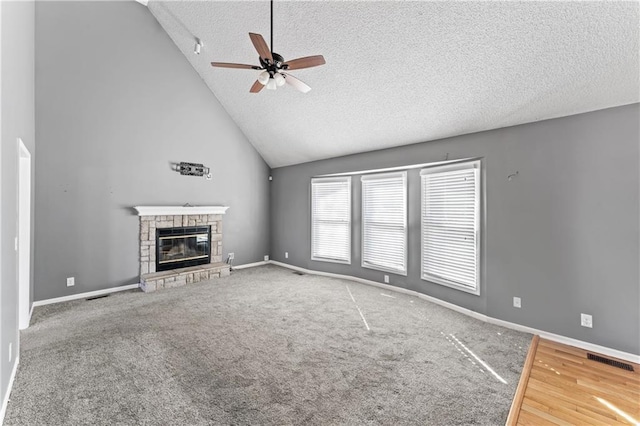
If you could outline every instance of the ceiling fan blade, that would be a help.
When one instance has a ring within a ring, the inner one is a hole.
[[[312,56],[294,59],[295,60],[288,61],[283,64],[283,69],[286,65],[286,70],[293,70],[313,67],[322,65],[326,63],[324,57],[321,55],[315,55],[317,56]]]
[[[259,34],[253,33],[249,33],[250,38],[255,48],[259,54],[261,58],[266,59],[273,62],[272,54],[270,50],[263,37]]]
[[[244,64],[231,63],[217,62],[211,62],[211,65],[214,67],[230,68],[243,69],[253,69],[257,70],[262,69],[261,67],[252,65]]]
[[[310,91],[311,87],[306,84],[305,83],[289,74],[282,73],[285,77],[285,82],[292,86],[299,91],[303,93],[306,93]]]
[[[250,93],[257,93],[261,91],[265,86],[262,84],[257,80],[256,80],[254,84],[252,86],[250,90]]]

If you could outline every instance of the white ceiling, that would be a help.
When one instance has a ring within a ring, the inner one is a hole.
[[[638,2],[401,2],[276,1],[274,8],[274,50],[288,59],[317,54],[324,55],[327,65],[291,72],[314,89],[303,95],[289,86],[256,94],[248,93],[259,72],[251,70],[211,68],[210,61],[257,64],[258,58],[247,33],[260,32],[269,43],[269,3],[265,1],[150,1],[148,7],[271,168],[349,154],[426,141],[627,104],[640,101],[638,56],[639,12]],[[195,36],[205,42],[200,56],[193,53]]]

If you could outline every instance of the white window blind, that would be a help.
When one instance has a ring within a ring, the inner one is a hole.
[[[399,274],[406,275],[407,222],[406,218],[407,200],[407,192],[406,188],[407,176],[406,172],[393,173],[370,175],[361,177],[362,185],[362,224],[363,228],[362,247],[362,266]]]
[[[480,161],[474,161],[465,163],[428,168],[421,171],[422,191],[422,261],[422,279],[449,286],[479,295],[479,249]]]
[[[350,263],[351,245],[351,177],[337,177],[335,178],[315,178],[311,180],[312,219],[311,258],[315,260],[344,263]]]

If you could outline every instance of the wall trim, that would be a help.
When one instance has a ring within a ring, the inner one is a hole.
[[[33,306],[41,306],[75,300],[88,298],[116,292],[124,291],[139,288],[141,284],[137,283],[135,284],[127,285],[106,289],[82,293],[72,295],[49,299],[38,301],[33,301]]]
[[[597,352],[601,354],[640,364],[640,355],[629,353],[560,335],[491,317],[459,306],[425,294],[410,290],[352,276],[311,270],[277,261],[271,260],[268,263],[309,274],[349,280],[364,284],[373,286],[387,290],[405,294],[420,298],[460,313],[488,323],[523,332],[539,336],[545,339],[590,351]]]
[[[518,324],[509,322],[495,318],[487,317],[489,323],[520,331],[538,335],[542,338],[563,344],[580,348],[587,351],[596,352],[601,354],[635,363],[640,365],[640,355],[638,355],[591,343],[564,336]]]
[[[231,267],[232,270],[239,270],[249,268],[266,265],[269,264],[269,261],[258,261],[260,262],[249,263]]]
[[[16,375],[19,363],[20,358],[18,354],[15,359],[14,365],[11,373],[4,399],[3,398],[2,406],[0,410],[0,426],[3,424],[6,412],[10,398],[10,396]]]
[[[134,209],[138,212],[138,216],[162,216],[171,215],[173,216],[178,215],[182,216],[203,215],[224,215],[230,206],[192,206],[188,207],[182,206],[135,206]]]

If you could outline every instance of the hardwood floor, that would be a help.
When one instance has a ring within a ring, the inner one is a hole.
[[[542,339],[535,335],[506,425],[640,425],[640,365],[621,361],[634,367],[634,372],[587,359],[587,351]]]

